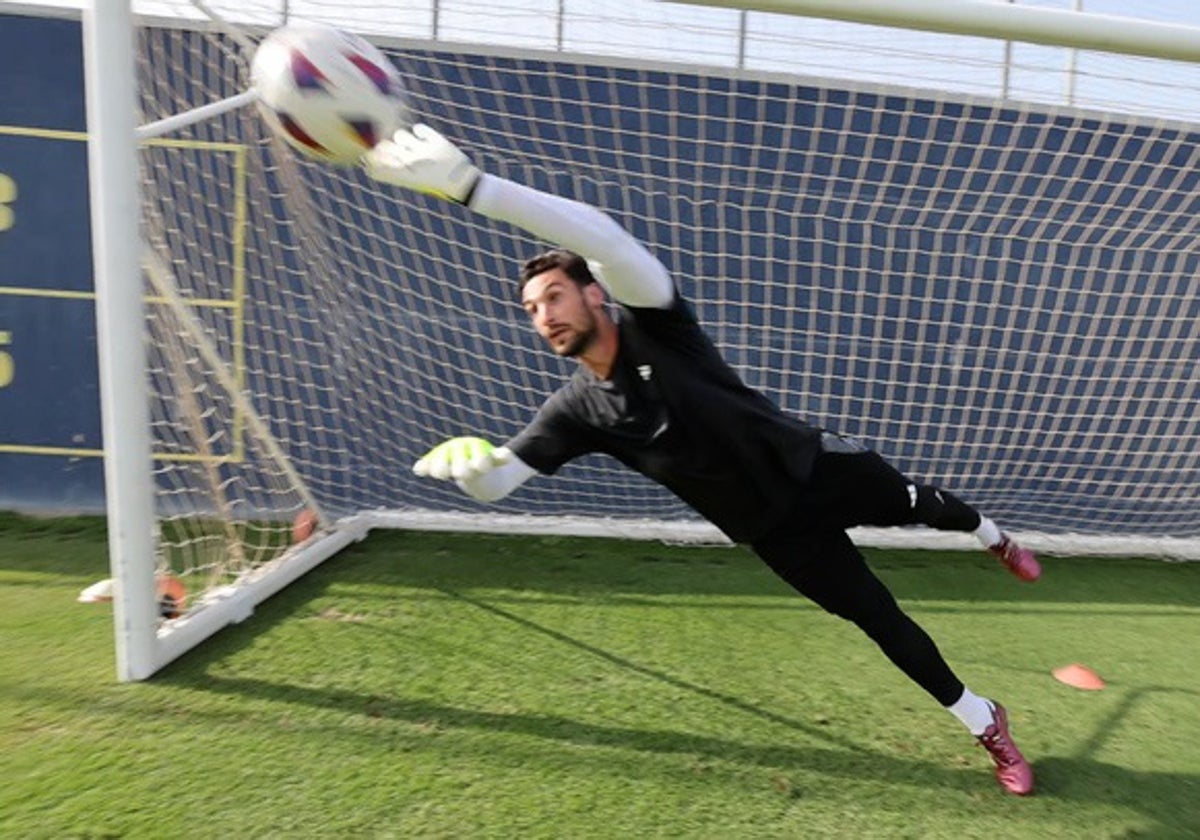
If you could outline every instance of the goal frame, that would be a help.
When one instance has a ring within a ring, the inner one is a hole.
[[[137,126],[134,17],[129,0],[93,0],[83,11],[89,174],[109,555],[114,588],[114,625],[117,679],[125,681],[143,680],[226,625],[247,619],[256,605],[376,527],[599,535],[721,543],[720,533],[702,523],[682,523],[670,534],[647,523],[580,518],[494,517],[487,521],[450,514],[366,513],[323,523],[317,537],[259,568],[182,618],[164,624],[159,618],[155,578],[157,543],[146,355],[142,325],[145,314],[142,250],[139,227],[138,145],[148,137],[229,107],[242,107],[254,99],[250,93],[150,126]],[[811,0],[691,0],[699,5],[720,5],[947,32],[1019,38],[1033,42],[1200,61],[1200,27],[1171,27],[1083,13],[1047,14],[1048,10],[969,1],[954,3],[913,0],[833,3]],[[874,545],[967,547],[959,536],[921,535],[863,529],[853,534],[858,542]],[[1088,553],[1128,553],[1134,551],[1130,540],[1091,539],[1071,548]],[[1200,553],[1191,541],[1173,541],[1172,553]],[[1011,28],[996,23],[1003,12]]]
[[[1095,13],[976,0],[673,0],[690,5],[721,7],[948,34],[976,36],[1145,57],[1192,62],[1200,62],[1200,28]]]
[[[142,681],[225,626],[249,618],[255,606],[366,534],[371,520],[353,516],[324,526],[313,539],[242,576],[235,585],[207,596],[200,607],[166,624],[160,621],[156,575],[157,545],[146,353],[142,326],[145,315],[143,272],[155,281],[155,269],[145,265],[139,227],[138,143],[220,112],[253,103],[252,91],[148,126],[137,126],[134,21],[129,0],[94,0],[82,13],[87,112],[89,180],[108,542],[112,581],[117,680]],[[183,305],[165,289],[161,275],[153,285],[178,312]]]

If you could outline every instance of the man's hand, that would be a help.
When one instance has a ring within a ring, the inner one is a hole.
[[[449,199],[466,205],[481,176],[480,171],[459,148],[428,125],[416,124],[410,129],[403,128],[395,132],[392,138],[379,143],[363,157],[363,166],[369,176],[380,181]]]
[[[497,448],[487,441],[476,437],[456,437],[437,445],[414,464],[413,471],[417,476],[469,481],[510,460],[513,454],[504,447]]]

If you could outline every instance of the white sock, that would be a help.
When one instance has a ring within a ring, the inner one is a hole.
[[[1003,534],[997,525],[992,520],[982,515],[980,524],[973,533],[986,549],[999,544],[1003,538]]]
[[[994,720],[994,708],[991,702],[972,693],[969,688],[964,688],[963,694],[957,702],[946,708],[953,714],[967,727],[971,734],[977,736],[982,735]]]

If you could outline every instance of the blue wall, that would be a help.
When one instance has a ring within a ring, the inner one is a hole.
[[[0,124],[9,130],[0,135],[0,173],[10,180],[16,194],[8,204],[8,224],[0,227],[0,336],[7,337],[0,351],[10,358],[8,374],[0,384],[0,507],[97,509],[103,504],[101,460],[93,453],[101,448],[88,209],[84,98],[80,26],[76,21],[0,15],[0,54],[5,57],[5,83],[0,86]],[[45,454],[61,449],[70,451],[62,455]]]

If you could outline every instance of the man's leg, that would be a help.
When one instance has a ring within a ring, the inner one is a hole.
[[[920,524],[939,530],[971,532],[1012,574],[1031,583],[1041,576],[1041,567],[1034,554],[1006,535],[989,519],[948,491],[914,482],[903,475],[872,450],[824,451],[816,459],[811,484],[811,500],[823,521],[837,523],[843,529],[860,525],[893,526]]]
[[[783,529],[753,544],[752,548],[785,582],[829,612],[854,623],[867,634],[896,666],[950,711],[972,732],[993,758],[999,783],[1010,792],[1023,795],[1032,791],[1033,773],[1008,733],[1006,713],[1002,706],[971,693],[951,670],[931,637],[902,610],[884,584],[872,573],[858,549],[842,530],[790,531]]]
[[[753,544],[752,548],[775,572],[795,589],[829,612],[856,624],[878,645],[893,663],[944,706],[950,706],[962,697],[964,687],[945,661],[931,637],[901,610],[890,592],[868,567],[861,554],[843,530],[830,530],[792,532],[782,530]]]

